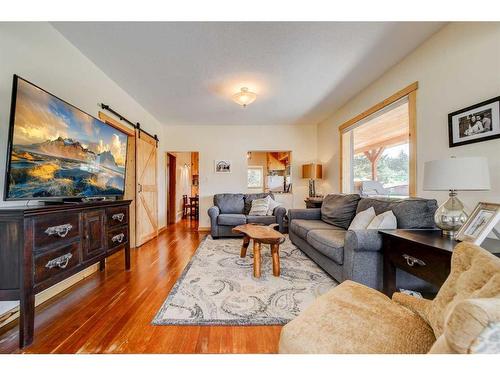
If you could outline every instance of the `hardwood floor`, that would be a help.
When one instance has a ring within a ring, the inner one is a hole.
[[[18,324],[5,331],[0,331],[0,353],[276,353],[281,326],[152,326],[151,321],[163,303],[172,287],[205,235],[196,231],[195,223],[186,220],[169,227],[156,238],[137,249],[131,250],[132,268],[128,273],[124,271],[123,251],[108,258],[105,272],[96,273],[36,308],[34,343],[22,351],[18,349]]]

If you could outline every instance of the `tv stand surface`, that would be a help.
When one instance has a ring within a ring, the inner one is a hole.
[[[105,258],[122,249],[125,249],[125,268],[130,270],[129,213],[130,200],[83,202],[76,204],[62,204],[27,206],[0,207],[0,300],[20,300],[19,337],[21,348],[32,343],[34,331],[35,295],[40,292],[94,264],[99,262],[101,272],[105,267]]]
[[[41,202],[40,200],[40,204],[46,206],[62,205],[73,204],[78,204],[83,202],[81,201],[77,201],[67,200],[57,201],[45,200],[47,201],[42,200]]]
[[[118,199],[107,197],[96,197],[84,198],[78,197],[80,198],[66,198],[55,200],[40,200],[39,202],[44,205],[49,205],[72,204],[90,203],[99,202],[104,202],[104,201],[108,202],[112,202],[117,201],[122,199]]]

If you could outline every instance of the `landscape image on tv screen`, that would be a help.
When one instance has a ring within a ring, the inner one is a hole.
[[[10,160],[7,195],[7,199],[27,199],[63,197],[118,196],[124,193],[127,135],[89,115],[22,79],[18,78]]]

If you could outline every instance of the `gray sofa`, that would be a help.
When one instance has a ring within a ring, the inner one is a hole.
[[[276,207],[273,212],[273,216],[249,216],[252,200],[257,199],[264,198],[268,196],[274,197],[272,193],[247,194],[238,194],[226,193],[224,194],[218,194],[214,195],[214,206],[208,209],[208,213],[211,223],[211,234],[213,238],[226,237],[237,237],[242,236],[232,232],[232,228],[238,225],[249,223],[262,224],[267,225],[275,223],[279,224],[278,231],[284,232],[284,220],[287,210],[283,207]]]
[[[436,200],[414,198],[397,200],[385,198],[361,198],[356,194],[342,195],[338,194],[325,197],[321,208],[305,209],[290,209],[288,213],[289,227],[289,234],[291,241],[329,274],[339,282],[346,280],[352,280],[376,289],[381,290],[382,286],[383,257],[381,252],[382,244],[381,237],[377,230],[346,230],[356,214],[373,206],[377,215],[388,210],[392,210],[397,220],[397,228],[408,229],[435,228],[433,216],[437,208]],[[398,269],[397,280],[398,287],[422,290],[431,290],[428,284]]]

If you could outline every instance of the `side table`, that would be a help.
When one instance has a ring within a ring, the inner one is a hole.
[[[442,285],[450,273],[452,251],[459,242],[447,237],[442,236],[440,230],[413,230],[397,229],[395,230],[382,230],[378,232],[382,235],[383,243],[382,247],[383,255],[383,290],[386,295],[391,297],[393,293],[397,291],[396,284],[396,269],[399,268],[438,287]],[[500,240],[486,239],[481,246],[491,252],[495,255],[500,257]]]
[[[321,206],[323,202],[323,197],[309,197],[304,200],[304,201],[306,205],[306,208],[321,208]]]

